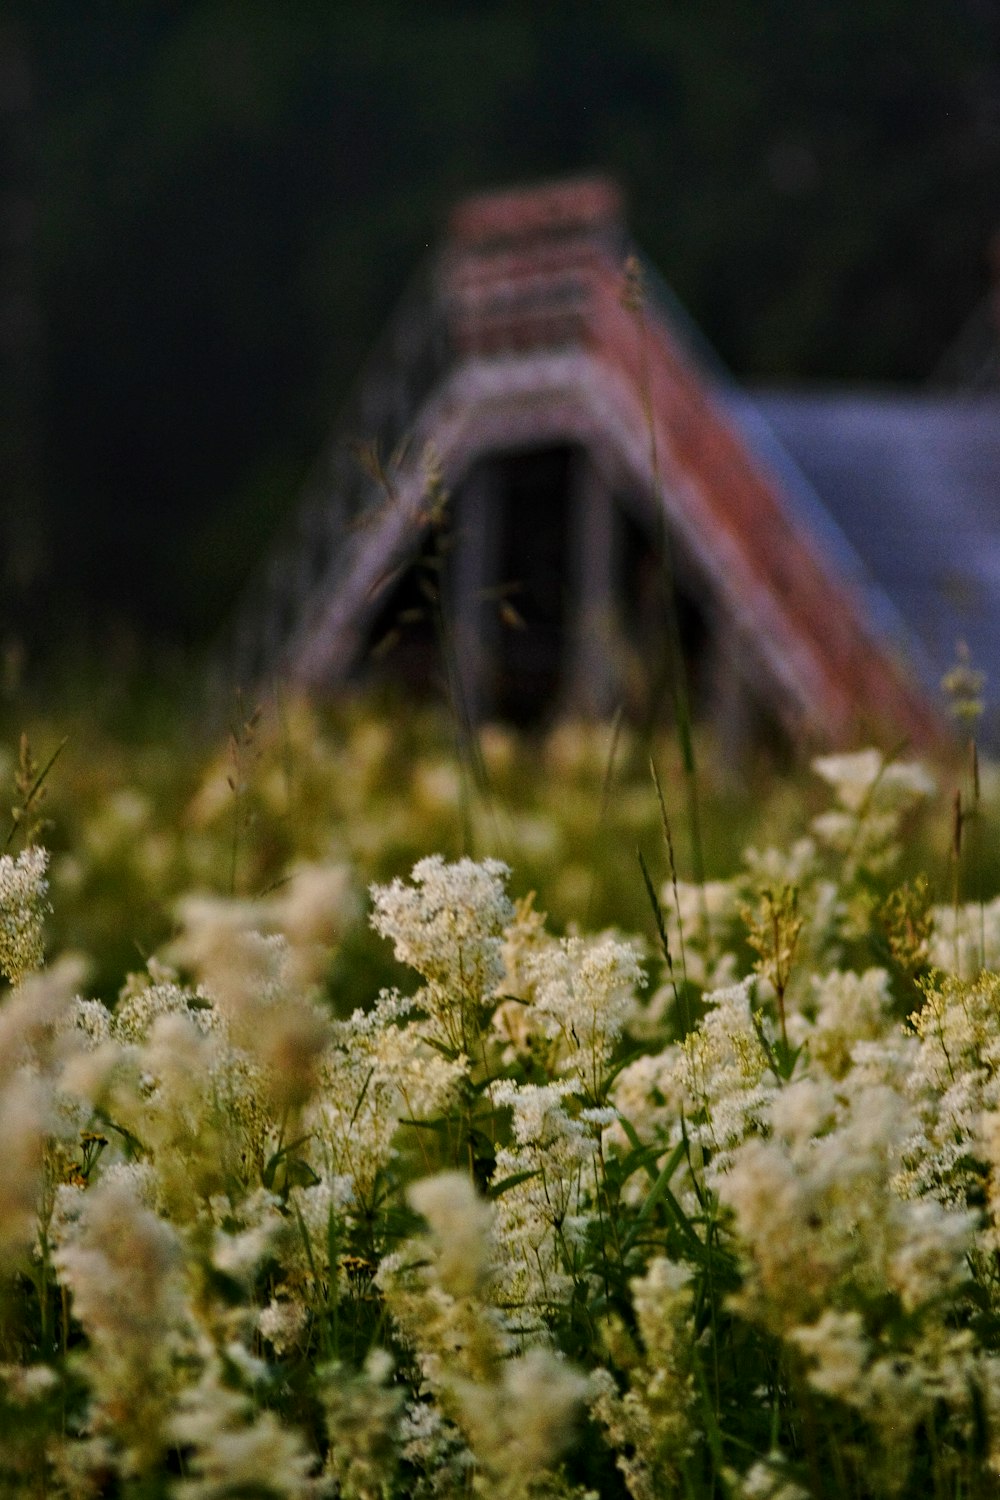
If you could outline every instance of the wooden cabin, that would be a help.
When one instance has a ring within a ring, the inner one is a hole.
[[[471,716],[535,725],[561,714],[664,713],[682,678],[694,711],[734,742],[774,734],[833,745],[880,734],[924,745],[940,734],[938,716],[905,626],[813,490],[700,345],[696,334],[629,241],[619,191],[610,180],[591,178],[476,196],[455,207],[438,251],[423,269],[358,382],[290,527],[247,592],[231,651],[230,672],[245,683],[276,675],[322,693],[394,673],[418,693],[448,674]]]

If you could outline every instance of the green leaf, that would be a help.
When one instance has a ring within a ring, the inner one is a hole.
[[[531,1169],[512,1174],[489,1186],[487,1196],[491,1199],[496,1199],[520,1184],[541,1174],[541,1168]]]
[[[631,1229],[623,1242],[622,1249],[623,1255],[630,1248],[641,1226],[654,1210],[658,1203],[669,1197],[677,1213],[683,1220],[700,1249],[704,1248],[673,1196],[669,1191],[670,1180],[685,1155],[685,1144],[683,1140],[675,1146],[668,1159],[657,1176],[639,1211]]]

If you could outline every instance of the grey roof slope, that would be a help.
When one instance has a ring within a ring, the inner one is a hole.
[[[760,390],[753,397],[754,408],[796,466],[860,561],[864,581],[886,597],[913,639],[912,664],[932,690],[955,659],[956,642],[967,641],[974,665],[988,674],[987,701],[995,704],[1000,696],[1000,393],[970,395],[820,390]],[[991,711],[988,739],[1000,749],[1000,712]]]

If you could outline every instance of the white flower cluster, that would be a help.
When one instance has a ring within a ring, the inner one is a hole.
[[[591,1099],[598,1100],[614,1047],[635,1009],[635,991],[645,983],[634,949],[611,937],[594,942],[570,937],[527,958],[526,967],[533,991],[533,1013],[546,1036],[558,1044],[554,1062],[557,1072],[576,1076]]]
[[[1000,979],[982,960],[993,952],[996,903],[915,920],[912,953],[931,958],[906,968],[874,919],[907,810],[930,789],[925,773],[867,753],[817,763],[838,802],[786,856],[765,847],[733,881],[663,890],[674,964],[653,1007],[638,1005],[646,977],[637,946],[613,935],[554,937],[528,899],[511,904],[505,864],[433,857],[373,893],[373,926],[419,975],[414,994],[386,990],[350,1015],[320,988],[352,880],[330,866],[300,869],[297,892],[272,901],[185,900],[172,945],[108,1007],[73,995],[77,977],[57,964],[39,972],[46,861],[36,850],[0,864],[3,970],[16,984],[0,1009],[0,1266],[5,1366],[0,1371],[0,1481],[62,1500],[121,1487],[193,1500],[238,1493],[420,1500],[459,1493],[513,1500],[642,1500],[725,1491],[748,1500],[802,1500],[821,1491],[815,1475],[831,1456],[830,1491],[867,1497],[987,1494],[1000,1465]],[[7,1416],[23,1407],[38,1433],[59,1410],[32,1454]]]
[[[595,1207],[595,1193],[600,1124],[587,1120],[587,1112],[568,1108],[581,1088],[578,1080],[562,1080],[543,1085],[521,1085],[502,1079],[489,1087],[494,1106],[511,1108],[512,1143],[497,1150],[494,1180],[512,1184],[497,1200],[497,1236],[502,1249],[498,1299],[521,1336],[538,1335],[546,1328],[546,1317],[567,1300],[573,1288],[576,1269]]]
[[[705,996],[707,1009],[701,1025],[658,1055],[640,1057],[620,1071],[611,1096],[620,1114],[633,1122],[644,1139],[653,1139],[663,1129],[672,1141],[679,1139],[680,1119],[685,1118],[689,1139],[708,1152],[712,1180],[729,1165],[733,1152],[749,1135],[761,1132],[777,1085],[768,1048],[775,1038],[771,1020],[754,1006],[754,980],[748,979]],[[612,1128],[610,1139],[620,1142],[620,1133]]]
[[[502,862],[488,859],[479,864],[467,858],[450,865],[439,854],[420,861],[413,869],[411,885],[395,880],[388,886],[373,886],[372,926],[393,942],[396,958],[416,970],[427,982],[419,998],[433,1025],[437,1038],[457,1052],[470,1053],[503,974],[504,931],[515,913],[504,886],[510,870]]]
[[[8,855],[0,855],[0,972],[15,986],[27,974],[41,966],[43,956],[43,924],[47,906],[48,884],[46,877],[48,854],[42,847],[32,846],[14,858]]]
[[[839,806],[813,819],[812,830],[821,843],[845,857],[844,877],[849,884],[859,873],[884,874],[897,861],[899,848],[897,840],[902,817],[920,801],[934,794],[935,782],[923,766],[915,762],[887,761],[875,748],[854,753],[819,757],[813,761],[813,770],[834,789]]]

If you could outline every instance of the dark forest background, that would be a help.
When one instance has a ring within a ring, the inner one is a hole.
[[[382,320],[436,238],[448,205],[468,190],[579,170],[607,169],[624,183],[635,236],[730,367],[743,380],[924,382],[988,287],[990,242],[1000,223],[1000,8],[990,0],[657,0],[611,6],[607,0],[436,0],[174,0],[5,0],[0,17],[0,638],[29,640],[36,652],[63,635],[199,646],[209,640],[297,491]]]

